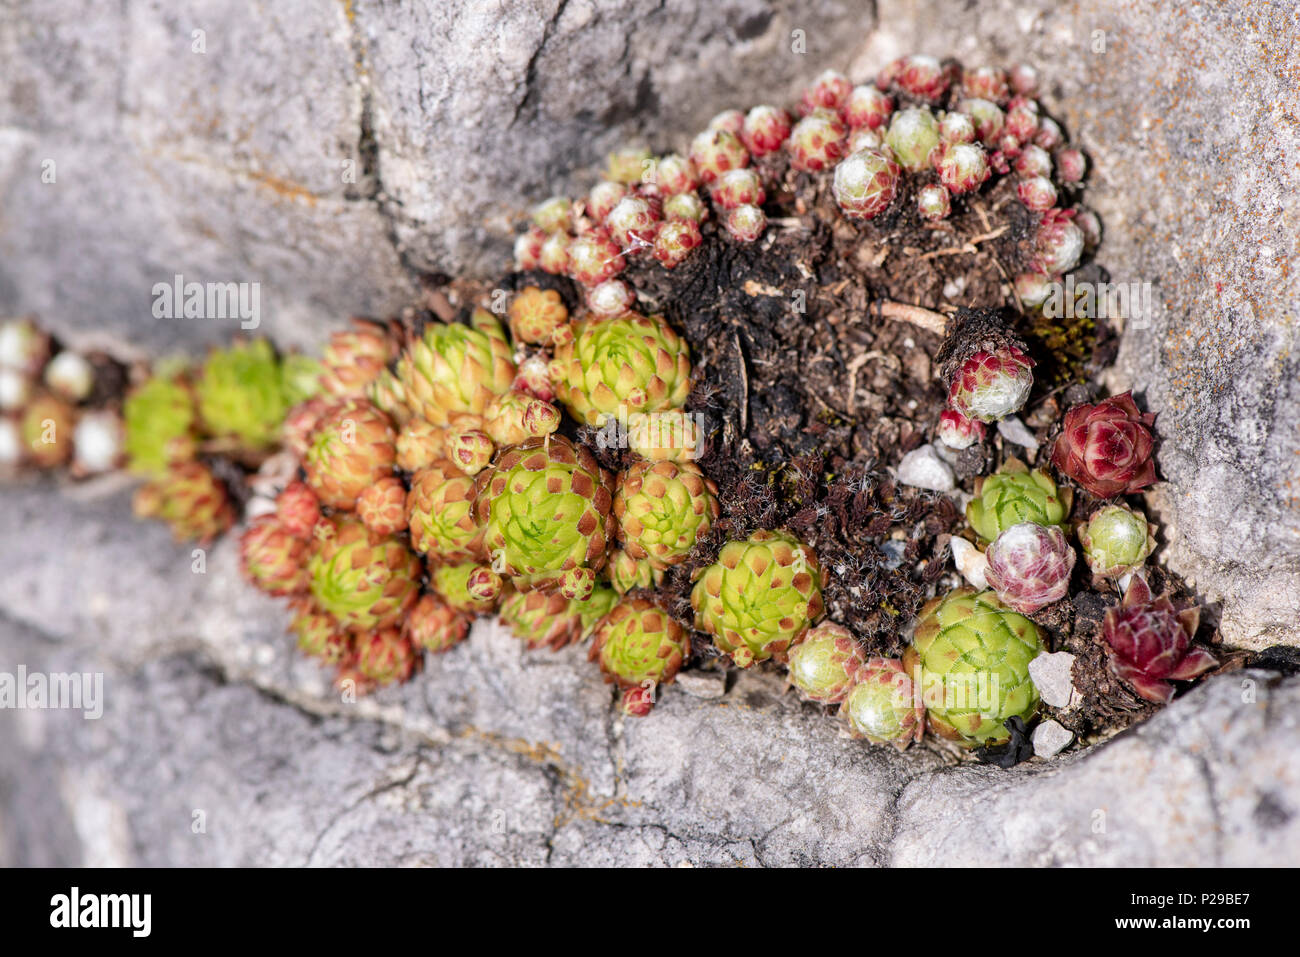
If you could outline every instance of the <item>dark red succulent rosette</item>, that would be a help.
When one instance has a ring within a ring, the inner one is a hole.
[[[1208,651],[1190,646],[1199,622],[1199,611],[1195,607],[1177,611],[1166,595],[1153,600],[1149,587],[1141,576],[1134,575],[1120,605],[1107,611],[1103,623],[1103,635],[1110,650],[1109,663],[1114,673],[1129,684],[1143,699],[1166,705],[1172,700],[1174,689],[1170,681],[1191,679],[1217,666],[1218,662]]]
[[[1128,392],[1095,403],[1077,406],[1066,412],[1063,431],[1054,444],[1050,460],[1054,467],[1096,497],[1106,499],[1137,492],[1153,484],[1157,477],[1153,458],[1154,440],[1149,427],[1154,423],[1155,414],[1141,414]]]

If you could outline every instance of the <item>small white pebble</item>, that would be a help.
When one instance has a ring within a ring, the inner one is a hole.
[[[945,283],[942,291],[945,298],[950,299],[954,299],[961,295],[965,289],[966,283],[965,276],[952,279]]]
[[[1042,653],[1030,662],[1028,668],[1030,676],[1043,701],[1051,707],[1066,708],[1077,702],[1081,697],[1073,685],[1071,675],[1076,656],[1067,652]]]
[[[900,462],[897,471],[898,480],[903,484],[919,488],[943,492],[952,491],[955,487],[955,477],[953,471],[937,454],[931,444],[925,444],[906,454]]]
[[[1039,448],[1039,444],[1034,433],[1016,416],[1006,416],[998,421],[998,431],[1006,440],[1029,450],[1031,454],[1035,454]]]
[[[988,561],[984,553],[966,539],[954,536],[950,541],[955,566],[964,579],[973,587],[980,590],[987,588],[986,572],[988,567]]]
[[[1035,755],[1044,758],[1050,758],[1055,756],[1065,749],[1074,740],[1074,733],[1055,721],[1050,719],[1042,722],[1037,726],[1032,734],[1032,739]]]

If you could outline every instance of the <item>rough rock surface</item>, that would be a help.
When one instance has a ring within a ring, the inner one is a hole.
[[[1077,132],[1092,162],[1088,196],[1105,223],[1104,261],[1116,281],[1150,283],[1152,314],[1129,318],[1113,386],[1134,389],[1161,418],[1160,466],[1170,485],[1151,500],[1165,527],[1165,559],[1223,607],[1223,633],[1245,647],[1296,641],[1292,621],[1300,596],[1300,353],[1296,346],[1300,169],[1285,159],[1300,152],[1300,136],[1285,106],[1300,74],[1293,19],[1285,6],[1100,3],[1068,6],[1045,0],[958,5],[921,0],[686,3],[657,0],[529,0],[506,4],[305,0],[258,6],[202,0],[160,5],[21,0],[0,24],[0,54],[8,80],[0,94],[0,312],[36,311],[58,330],[166,350],[229,338],[233,321],[153,319],[152,287],[179,274],[194,282],[260,282],[262,329],[284,344],[312,345],[346,314],[392,310],[418,295],[420,273],[495,272],[506,257],[511,228],[530,204],[557,190],[586,186],[608,147],[649,134],[657,148],[681,148],[715,111],[760,97],[785,103],[821,67],[836,66],[864,79],[895,55],[913,50],[998,62],[1024,59],[1041,69],[1045,104]]]
[[[348,705],[330,691],[324,672],[296,655],[282,631],[286,615],[238,581],[234,542],[227,540],[202,557],[171,543],[163,526],[129,522],[126,494],[106,483],[68,493],[41,484],[9,491],[0,523],[0,671],[103,672],[103,717],[88,721],[77,711],[0,710],[0,864],[302,865],[540,864],[1285,864],[1300,856],[1300,681],[1255,671],[1222,676],[1187,695],[1153,720],[1090,752],[1031,762],[1009,772],[956,761],[951,753],[923,746],[903,754],[848,739],[821,709],[799,703],[769,674],[741,674],[713,701],[670,687],[648,719],[626,720],[580,649],[527,654],[505,631],[484,626],[409,684]],[[42,570],[56,558],[64,572],[56,581]]]
[[[153,319],[152,285],[172,279],[261,283],[263,330],[285,344],[311,344],[349,312],[385,312],[418,295],[419,273],[498,269],[513,219],[621,139],[652,131],[655,147],[679,146],[716,111],[759,97],[780,101],[827,64],[860,78],[911,49],[998,62],[1026,59],[1043,72],[1045,105],[1077,133],[1092,163],[1088,196],[1106,224],[1102,259],[1116,281],[1152,283],[1152,314],[1128,317],[1113,388],[1133,387],[1160,419],[1163,490],[1150,498],[1164,526],[1163,558],[1222,606],[1223,634],[1240,645],[1300,644],[1293,617],[1300,604],[1300,351],[1296,344],[1299,136],[1288,105],[1300,76],[1292,13],[1283,5],[1011,1],[961,5],[913,0],[696,4],[551,0],[486,6],[462,0],[299,0],[262,4],[17,0],[0,20],[0,314],[34,310],[60,332],[163,350],[229,338],[232,322]],[[649,719],[624,723],[579,651],[525,657],[509,637],[484,630],[411,684],[350,706],[336,701],[318,668],[293,658],[278,609],[235,580],[232,542],[213,549],[203,575],[160,527],[129,523],[126,493],[37,486],[0,492],[0,669],[103,670],[108,710],[98,722],[68,712],[0,711],[0,863],[832,863],[1293,864],[1300,856],[1300,680],[1239,673],[1212,680],[1148,723],[1101,747],[1008,771],[955,764],[943,751],[886,752],[836,738],[834,723],[760,675],[742,675],[718,701],[670,690]],[[792,30],[804,30],[806,56],[791,51]]]

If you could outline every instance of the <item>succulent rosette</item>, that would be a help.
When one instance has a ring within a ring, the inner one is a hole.
[[[412,419],[413,414],[407,403],[404,388],[393,372],[386,368],[379,373],[366,390],[366,394],[372,403],[382,411],[389,415],[398,426],[404,426]]]
[[[511,333],[515,340],[535,344],[541,344],[549,342],[554,330],[568,321],[568,311],[558,291],[551,289],[544,290],[534,286],[528,286],[519,292],[510,303],[508,314]]]
[[[947,447],[958,450],[966,449],[985,438],[986,426],[981,421],[969,419],[955,410],[945,409],[940,415],[938,438]]]
[[[699,536],[705,534],[719,514],[716,485],[691,463],[637,461],[620,475],[613,506],[624,551],[634,559],[648,559],[654,567],[662,569],[684,560]]]
[[[1004,605],[993,592],[961,588],[930,601],[921,610],[913,641],[903,660],[907,673],[920,676],[922,698],[931,730],[966,747],[1001,744],[1010,738],[1004,723],[1014,716],[1028,721],[1037,711],[1039,696],[1029,674],[1028,664],[1043,650],[1039,631],[1033,622]]]
[[[407,528],[406,509],[407,489],[400,479],[390,475],[380,478],[361,492],[356,501],[356,514],[369,530],[380,535],[393,535]]]
[[[741,668],[772,658],[784,662],[787,648],[823,613],[822,587],[826,576],[813,550],[786,532],[759,530],[743,540],[730,541],[722,547],[714,564],[698,570],[691,597],[696,628],[710,634],[718,648],[731,656],[734,663]]]
[[[512,350],[501,325],[491,313],[476,308],[467,323],[431,323],[426,326],[422,337],[407,348],[398,361],[397,377],[404,391],[407,403],[418,416],[435,425],[446,425],[455,413],[482,414],[491,398],[510,389],[516,369],[511,359]]]
[[[391,474],[396,458],[395,442],[396,436],[391,419],[366,400],[344,399],[323,413],[312,436],[303,463],[307,483],[323,504],[340,509],[354,509],[358,498],[370,485]]]
[[[855,637],[843,626],[830,622],[824,622],[808,629],[788,651],[788,672],[790,681],[804,698],[824,704],[834,704],[842,702],[867,662],[867,657]]]
[[[1032,368],[1036,363],[1017,347],[1009,345],[992,351],[979,350],[970,355],[962,364],[950,384],[948,402],[952,408],[968,418],[991,422],[1012,414],[1023,407],[1033,383]]]
[[[912,678],[900,660],[871,656],[858,671],[855,683],[845,696],[840,712],[854,736],[864,737],[873,744],[890,744],[900,750],[906,749],[911,743],[921,741],[925,727],[925,710],[916,692]]]
[[[304,654],[321,660],[324,664],[337,665],[353,652],[353,639],[342,627],[333,616],[322,610],[309,600],[295,600],[292,604],[294,615],[288,628],[289,633],[297,637],[297,646]]]
[[[1062,275],[1073,270],[1078,265],[1085,246],[1085,237],[1080,227],[1073,222],[1074,211],[1054,209],[1044,212],[1042,221],[1035,236],[1032,267],[1041,274],[1051,276]]]
[[[491,437],[484,431],[476,426],[482,422],[476,417],[471,417],[474,423],[471,427],[458,422],[445,430],[443,452],[448,461],[459,470],[468,475],[475,475],[488,466],[495,451],[495,446]]]
[[[560,423],[561,415],[558,409],[550,403],[518,389],[512,389],[495,397],[488,405],[484,414],[486,431],[492,442],[501,447],[518,444],[530,438],[540,438],[555,432]]]
[[[1170,703],[1175,692],[1171,681],[1190,680],[1217,666],[1219,662],[1207,650],[1190,645],[1199,623],[1199,611],[1195,607],[1177,611],[1167,595],[1153,600],[1148,584],[1141,576],[1134,575],[1120,605],[1107,611],[1103,621],[1103,636],[1109,648],[1109,664],[1115,674],[1130,685],[1144,699],[1162,704]]]
[[[322,365],[320,360],[295,352],[282,357],[280,364],[281,386],[286,406],[292,407],[320,395],[322,391],[321,381]]]
[[[1139,570],[1155,547],[1154,527],[1139,513],[1123,505],[1107,505],[1096,511],[1078,528],[1078,537],[1087,563],[1094,576],[1101,578],[1117,577]]]
[[[653,461],[671,460],[680,462],[699,458],[704,452],[704,438],[699,416],[683,410],[670,410],[659,412],[629,416],[626,435],[629,448],[640,457]]]
[[[128,470],[137,475],[156,476],[165,472],[170,466],[193,458],[196,451],[195,428],[196,414],[191,390],[179,378],[159,375],[152,377],[130,392],[124,401],[123,412],[126,432],[125,445]]]
[[[595,625],[589,659],[598,662],[606,681],[616,683],[622,688],[639,687],[649,683],[664,684],[672,681],[690,652],[689,638],[682,626],[654,602],[644,598],[622,598]]]
[[[28,461],[39,468],[52,468],[66,464],[73,455],[74,409],[65,401],[49,393],[41,393],[30,400],[24,409],[20,422],[20,430]]]
[[[412,419],[398,432],[395,442],[395,460],[398,467],[405,471],[414,473],[431,467],[443,460],[446,432],[445,427],[433,425],[422,419]]]
[[[913,97],[933,103],[941,101],[947,93],[953,81],[959,77],[959,70],[950,62],[947,66],[934,57],[921,54],[910,54],[891,62],[878,75],[876,82],[879,89],[886,90],[894,86]]]
[[[835,200],[845,215],[852,219],[870,220],[886,210],[896,195],[900,177],[900,168],[885,150],[868,148],[853,153],[836,165],[832,187]]]
[[[689,157],[698,173],[702,183],[711,184],[728,170],[746,167],[749,163],[750,157],[739,137],[733,132],[717,129],[709,129],[698,134],[690,144]]]
[[[294,535],[274,515],[265,515],[253,520],[240,539],[240,566],[248,581],[264,592],[277,596],[292,595],[306,591],[308,584],[306,564],[308,553],[308,542]]]
[[[597,573],[604,567],[613,526],[612,503],[612,482],[588,449],[556,434],[545,439],[532,439],[503,452],[493,466],[480,475],[474,515],[483,528],[482,549],[495,568],[512,578],[515,587],[521,590],[566,588],[584,572]]]
[[[1053,446],[1051,461],[1055,468],[1098,498],[1111,498],[1140,491],[1156,481],[1155,463],[1152,457],[1154,442],[1150,429],[1156,416],[1140,413],[1129,392],[1096,403],[1076,406],[1066,413],[1062,432]]]
[[[799,121],[793,128],[785,145],[790,154],[792,168],[805,172],[817,172],[831,168],[845,155],[848,135],[848,128],[834,112],[817,110]]]
[[[50,337],[29,317],[0,320],[0,368],[11,369],[25,378],[35,378],[49,359],[51,348]]]
[[[755,242],[760,238],[767,225],[766,214],[759,207],[746,204],[734,208],[727,212],[724,222],[724,226],[729,236],[740,242]]]
[[[453,608],[436,595],[427,594],[420,597],[407,616],[403,624],[404,633],[415,648],[440,653],[449,650],[468,636],[471,615]]]
[[[502,578],[489,566],[473,562],[437,565],[430,571],[430,588],[454,609],[471,614],[482,614],[492,610],[501,596],[504,584]]]
[[[1008,607],[1023,614],[1029,614],[1066,596],[1076,557],[1061,528],[1026,522],[1014,525],[1002,532],[987,548],[986,582]]]
[[[612,415],[624,422],[631,413],[681,408],[691,389],[691,366],[687,344],[663,319],[629,313],[609,319],[585,319],[574,323],[574,340],[556,347],[550,371],[556,395],[576,419],[588,425],[602,425],[604,415]]]
[[[249,342],[235,342],[230,349],[213,351],[204,363],[195,383],[195,393],[199,415],[207,430],[214,436],[237,442],[243,450],[256,451],[267,449],[276,443],[288,408],[278,360],[268,340],[259,339]]]
[[[311,443],[311,439],[324,413],[333,407],[335,403],[322,396],[317,396],[293,406],[287,413],[281,429],[281,438],[283,446],[299,461],[304,459]]]
[[[397,355],[397,344],[387,329],[376,323],[354,317],[350,329],[338,331],[331,335],[322,353],[320,383],[325,392],[339,398],[351,397],[360,398],[366,396],[368,388],[387,370],[388,363]]]
[[[558,592],[512,592],[502,600],[499,611],[502,622],[530,649],[548,648],[557,650],[586,637],[619,597],[612,589],[597,587],[586,601],[576,601],[566,598]]]
[[[932,221],[940,221],[951,214],[951,198],[947,188],[937,184],[929,184],[917,190],[916,197],[918,211],[923,218]]]
[[[894,106],[892,97],[873,86],[863,85],[852,88],[841,109],[841,117],[854,130],[863,128],[875,130],[883,126],[893,112]]]
[[[761,157],[778,150],[789,137],[792,127],[790,115],[782,108],[765,104],[754,107],[746,114],[741,135],[742,142],[753,156]]]
[[[673,219],[659,224],[656,232],[652,254],[665,268],[671,269],[683,262],[695,248],[702,244],[703,238],[697,223],[691,219]]]
[[[421,575],[420,561],[399,538],[372,534],[359,520],[348,516],[337,516],[317,524],[308,561],[309,589],[317,604],[349,629],[380,629],[397,625],[416,599]]]
[[[478,540],[482,529],[475,516],[474,505],[477,492],[474,479],[444,462],[416,473],[413,477],[407,499],[407,519],[412,547],[433,562],[463,562],[477,559],[480,555]]]
[[[955,196],[976,190],[990,177],[991,172],[984,149],[980,145],[972,143],[943,143],[933,153],[933,162],[941,183]]]
[[[991,542],[1012,526],[1027,522],[1045,526],[1062,524],[1068,516],[1072,502],[1072,492],[1068,489],[1059,489],[1046,472],[1040,469],[1031,471],[1019,459],[1009,459],[994,474],[976,479],[974,498],[967,504],[966,515],[968,521],[983,542]]]
[[[177,542],[192,540],[206,544],[230,528],[235,521],[235,512],[225,486],[206,465],[198,462],[182,462],[169,468],[137,490],[133,503],[134,515],[144,518],[157,518],[169,524]]]
[[[609,579],[610,586],[621,595],[625,595],[634,588],[658,588],[664,577],[663,570],[654,567],[648,558],[634,558],[619,547],[609,552],[609,561],[605,566],[605,577]]]
[[[919,172],[930,167],[933,153],[940,147],[940,138],[937,120],[930,110],[922,108],[908,108],[893,114],[888,130],[885,136],[885,142],[899,165],[910,172]]]
[[[407,681],[418,666],[419,658],[411,642],[395,627],[387,627],[355,637],[356,667],[365,678],[380,686]]]

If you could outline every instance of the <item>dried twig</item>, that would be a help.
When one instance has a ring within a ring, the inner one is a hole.
[[[970,238],[963,246],[937,250],[926,253],[920,256],[921,261],[943,256],[961,254],[975,254],[979,252],[976,244],[996,238],[1004,233],[1010,228],[1008,223],[996,229]]]
[[[911,323],[917,327],[941,337],[945,335],[947,320],[942,314],[917,306],[883,300],[877,303],[878,312],[882,317]]]
[[[742,390],[740,406],[741,426],[740,430],[742,435],[747,434],[748,424],[748,413],[749,387],[747,367],[743,350],[741,344],[739,331],[735,330],[733,334],[737,354]]]

